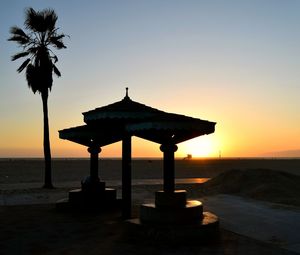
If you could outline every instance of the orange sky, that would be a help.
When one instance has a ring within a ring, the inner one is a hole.
[[[107,1],[91,1],[89,5],[83,5],[81,1],[72,1],[72,9],[67,1],[4,1],[0,3],[0,79],[1,83],[0,90],[0,157],[43,157],[42,142],[42,106],[40,96],[34,94],[28,89],[24,75],[15,72],[21,62],[11,62],[9,58],[19,50],[13,43],[7,41],[9,28],[14,25],[23,26],[24,8],[30,6],[39,9],[52,6],[58,14],[58,26],[62,32],[71,36],[64,41],[69,48],[58,53],[58,66],[62,74],[61,78],[54,78],[53,88],[49,98],[49,111],[52,153],[53,157],[89,157],[85,147],[58,139],[58,130],[83,124],[83,112],[121,100],[125,93],[125,87],[129,87],[129,92],[131,99],[161,110],[217,122],[215,133],[180,144],[176,156],[181,158],[191,153],[194,157],[201,156],[218,157],[220,152],[223,157],[235,157],[272,156],[278,151],[299,150],[300,157],[300,78],[299,74],[300,58],[299,1],[274,1],[271,6],[267,1],[218,1],[214,3],[207,1],[127,1],[117,4]],[[133,157],[162,157],[159,145],[138,139],[133,139]],[[101,157],[120,157],[121,144],[104,147]]]

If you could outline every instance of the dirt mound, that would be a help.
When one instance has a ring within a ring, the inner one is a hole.
[[[266,169],[250,169],[248,170],[230,170],[219,175],[207,182],[203,185],[204,193],[208,195],[220,193],[235,194],[255,199],[284,204],[300,206],[300,176],[284,172]]]

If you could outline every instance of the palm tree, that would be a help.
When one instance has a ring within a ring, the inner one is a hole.
[[[32,8],[25,9],[25,20],[24,24],[26,29],[27,34],[20,28],[16,26],[10,28],[11,37],[7,40],[15,42],[21,46],[23,51],[12,56],[12,61],[13,61],[26,56],[26,59],[17,70],[19,73],[26,69],[26,79],[29,87],[34,93],[39,92],[42,97],[44,125],[44,139],[43,143],[44,147],[45,169],[45,173],[44,188],[53,188],[52,182],[51,159],[51,153],[49,135],[48,108],[48,94],[51,89],[53,81],[52,76],[54,72],[59,78],[61,74],[55,64],[58,60],[57,56],[52,51],[53,48],[60,49],[66,48],[62,40],[65,36],[63,33],[59,34],[56,26],[56,22],[58,18],[54,10],[50,9],[45,9],[41,11],[36,11]]]

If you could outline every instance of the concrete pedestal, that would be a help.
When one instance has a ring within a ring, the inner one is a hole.
[[[210,241],[213,239],[218,239],[219,229],[219,221],[217,216],[209,212],[203,212],[203,207],[201,201],[191,200],[186,200],[186,190],[177,190],[173,192],[158,191],[155,195],[155,203],[143,204],[140,208],[140,218],[127,221],[130,234],[134,233],[145,237],[168,242],[183,243],[198,243]]]
[[[116,189],[106,188],[101,192],[87,192],[81,189],[77,189],[69,191],[69,201],[70,203],[75,205],[82,204],[87,204],[85,205],[91,204],[91,205],[95,204],[103,203],[116,200]]]
[[[184,190],[175,190],[174,192],[170,192],[160,191],[155,192],[155,206],[158,208],[184,208],[186,205],[187,200],[186,193],[188,193]]]
[[[76,189],[69,191],[69,198],[58,200],[56,204],[57,209],[64,210],[72,209],[79,210],[106,210],[120,207],[121,201],[117,201],[117,194],[115,189],[105,187],[105,182],[92,183],[94,184],[89,186],[85,185],[86,186],[82,185],[82,188]]]

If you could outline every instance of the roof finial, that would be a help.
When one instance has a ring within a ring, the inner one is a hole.
[[[126,94],[124,98],[125,99],[130,99],[128,95],[128,87],[126,87]]]

